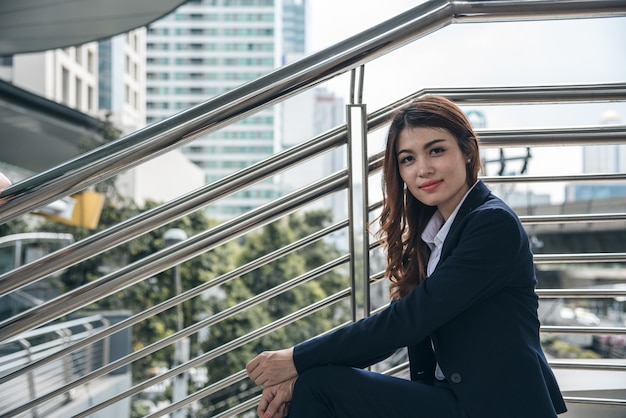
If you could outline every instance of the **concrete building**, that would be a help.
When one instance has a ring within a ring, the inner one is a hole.
[[[95,41],[79,46],[53,50],[14,55],[8,81],[15,85],[40,96],[93,116],[97,116],[98,102],[98,45]]]

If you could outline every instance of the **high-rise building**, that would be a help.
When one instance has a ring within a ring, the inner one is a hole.
[[[282,20],[283,28],[283,50],[285,54],[302,54],[306,53],[306,38],[307,16],[306,9],[307,5],[305,0],[283,0],[283,8],[282,6],[283,16]]]
[[[191,0],[170,14],[148,26],[147,42],[147,122],[155,122],[228,91],[268,73],[283,63],[284,51],[304,50],[304,23],[305,0]],[[205,182],[212,182],[261,160],[278,151],[280,146],[279,108],[272,106],[232,125],[201,137],[182,147],[184,154],[205,172]],[[208,216],[222,219],[231,218],[270,201],[280,194],[279,186],[275,180],[269,179],[255,184],[207,208]]]
[[[114,126],[122,131],[122,135],[126,135],[145,127],[146,120],[146,28],[142,27],[98,42],[99,111],[101,119],[108,118]],[[120,194],[133,200],[141,206],[148,200],[160,202],[167,201],[199,187],[204,184],[204,175],[198,168],[182,155],[180,150],[174,150],[117,175],[116,186]],[[171,176],[163,167],[167,167],[185,178],[184,183]]]

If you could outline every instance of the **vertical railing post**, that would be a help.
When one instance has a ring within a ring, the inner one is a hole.
[[[94,365],[95,359],[93,351],[93,344],[90,344],[85,347],[86,353],[85,357],[86,357],[84,370],[84,374],[88,374],[94,369]],[[94,332],[94,326],[90,323],[83,324],[87,332],[87,334],[91,336]]]
[[[69,355],[65,355],[62,359],[63,366],[62,374],[63,372],[63,380],[64,384],[70,383],[72,380],[72,376],[73,362],[78,360],[73,360],[70,353]],[[68,347],[71,343],[71,332],[68,328],[64,328],[56,331],[61,339],[61,346],[64,348]],[[69,391],[64,394],[66,402],[67,401],[71,400],[71,394]]]
[[[34,400],[37,396],[35,385],[34,371],[30,371],[27,375],[27,381],[29,397],[29,400]],[[25,339],[18,340],[19,344],[23,346],[27,358],[27,362],[30,363],[33,359],[32,360],[31,344]],[[37,411],[37,407],[30,408],[31,418],[38,418],[39,416]]]
[[[369,315],[370,311],[369,272],[368,206],[368,165],[367,142],[367,117],[366,106],[362,102],[362,98],[364,67],[362,65],[358,70],[359,76],[358,87],[356,86],[357,71],[353,68],[351,76],[351,94],[350,103],[347,107],[348,157],[349,187],[348,191],[349,209],[349,217],[350,273],[352,290],[351,297],[352,319],[356,321]]]

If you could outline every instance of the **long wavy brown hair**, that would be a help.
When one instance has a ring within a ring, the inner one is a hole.
[[[427,277],[426,271],[431,249],[421,240],[421,235],[427,223],[436,210],[436,206],[427,206],[419,201],[406,189],[400,176],[396,152],[396,142],[403,129],[418,127],[426,127],[444,129],[455,137],[461,150],[469,161],[466,166],[468,188],[476,182],[481,166],[478,139],[469,121],[460,108],[447,98],[429,95],[418,98],[396,111],[392,116],[387,138],[383,166],[383,201],[382,210],[379,220],[381,229],[378,234],[382,241],[387,255],[386,275],[391,281],[390,294],[393,299],[401,299]]]

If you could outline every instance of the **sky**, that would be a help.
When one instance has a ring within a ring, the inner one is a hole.
[[[554,21],[486,23],[454,23],[417,41],[365,66],[364,100],[370,112],[424,87],[508,86],[527,85],[546,85],[626,81],[626,18],[599,18]],[[365,2],[361,0],[309,0],[309,22],[308,52],[318,51],[409,9],[416,6],[418,2],[406,0],[386,0],[382,2]],[[605,112],[617,112],[622,123],[626,123],[626,103],[601,103],[590,105],[541,106],[537,105],[475,107],[485,114],[488,129],[511,129],[535,127],[563,127],[599,125]],[[561,147],[557,150],[561,164],[554,164],[555,149],[535,147],[529,169],[529,175],[577,174],[582,171],[582,154],[579,147]],[[348,78],[343,76],[329,81],[326,85],[337,94],[347,98],[349,90]],[[544,187],[552,192],[556,187],[552,184]],[[555,200],[562,197],[556,191]]]

